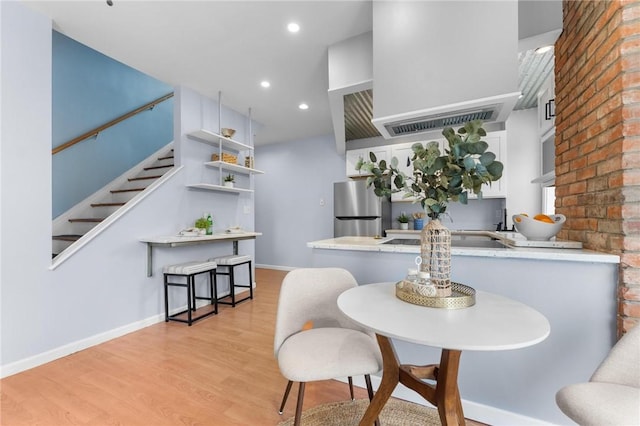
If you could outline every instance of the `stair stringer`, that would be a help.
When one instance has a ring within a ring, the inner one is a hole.
[[[184,166],[175,166],[157,179],[115,211],[98,224],[94,226],[78,239],[63,250],[53,260],[50,269],[55,269],[66,260],[133,208],[142,200],[150,195],[153,191],[173,177]],[[130,176],[136,176],[144,172],[144,168],[160,154],[172,149],[173,142],[153,154],[125,173],[63,214],[56,218],[53,222],[53,234],[60,234],[71,228],[68,223],[69,218],[75,217],[92,208],[91,204],[103,201],[110,193],[112,189],[121,187],[127,183]]]

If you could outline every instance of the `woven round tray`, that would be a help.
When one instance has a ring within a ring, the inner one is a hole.
[[[396,283],[396,297],[406,302],[427,307],[451,309],[457,309],[469,307],[475,305],[475,290],[471,287],[459,283],[451,282],[451,286],[452,292],[451,296],[443,297],[432,297],[420,295],[407,290],[405,286],[399,286],[400,282]]]

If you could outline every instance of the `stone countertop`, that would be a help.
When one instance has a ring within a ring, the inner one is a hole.
[[[468,256],[502,258],[534,259],[543,260],[603,263],[620,263],[620,256],[582,249],[548,248],[516,247],[492,248],[468,247],[455,247],[451,248],[451,256]],[[309,248],[320,249],[395,253],[420,254],[420,245],[388,244],[383,244],[394,237],[377,238],[371,237],[338,237],[306,243]]]

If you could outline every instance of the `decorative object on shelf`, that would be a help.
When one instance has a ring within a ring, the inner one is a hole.
[[[525,214],[512,215],[513,222],[515,229],[529,240],[536,241],[546,241],[556,236],[561,229],[566,220],[565,216],[561,214],[550,215],[540,214],[536,215],[532,218]]]
[[[207,217],[200,217],[202,218],[198,218],[195,222],[195,226],[198,230],[200,235],[206,235],[207,231],[208,225]]]
[[[227,138],[232,138],[236,131],[235,129],[229,128],[221,128],[221,135]]]
[[[398,159],[394,157],[389,163],[383,160],[378,162],[375,154],[370,153],[370,161],[359,161],[355,169],[373,175],[367,178],[368,185],[373,185],[377,196],[389,196],[393,193],[404,192],[406,198],[414,197],[415,203],[419,202],[434,224],[423,227],[421,239],[422,270],[430,273],[432,281],[444,297],[450,289],[450,262],[450,233],[438,220],[440,216],[445,213],[448,203],[452,201],[467,204],[469,191],[482,198],[482,184],[489,184],[501,178],[503,170],[503,164],[497,160],[494,153],[487,151],[489,145],[481,138],[487,134],[482,125],[482,120],[475,120],[467,123],[456,132],[450,127],[444,129],[442,133],[448,143],[448,147],[442,156],[437,142],[416,143],[412,146],[413,156],[411,160],[413,171],[412,175],[408,176],[398,169]]]
[[[227,163],[236,164],[237,164],[237,156],[230,154],[226,153],[222,153],[222,161]],[[215,153],[211,156],[212,161],[220,161],[220,157],[219,154]]]
[[[228,175],[224,177],[224,186],[233,188],[235,179],[234,175],[230,174],[228,174]]]
[[[245,163],[244,163],[246,168],[250,168],[253,169],[254,167],[254,157],[252,156],[249,156],[245,157]]]
[[[206,236],[207,235],[212,235],[213,233],[213,220],[211,214],[209,213],[206,218],[207,220]]]
[[[425,213],[423,212],[415,212],[411,215],[413,216],[414,224],[414,230],[422,230],[424,226],[424,219]]]
[[[408,230],[408,226],[409,218],[403,211],[397,218],[396,220],[398,221],[400,225],[400,229],[404,230]]]

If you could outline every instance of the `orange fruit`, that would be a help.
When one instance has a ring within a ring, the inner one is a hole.
[[[534,219],[539,221],[547,223],[551,223],[551,224],[555,223],[553,219],[547,215],[543,214],[539,214],[535,216],[534,215]]]

